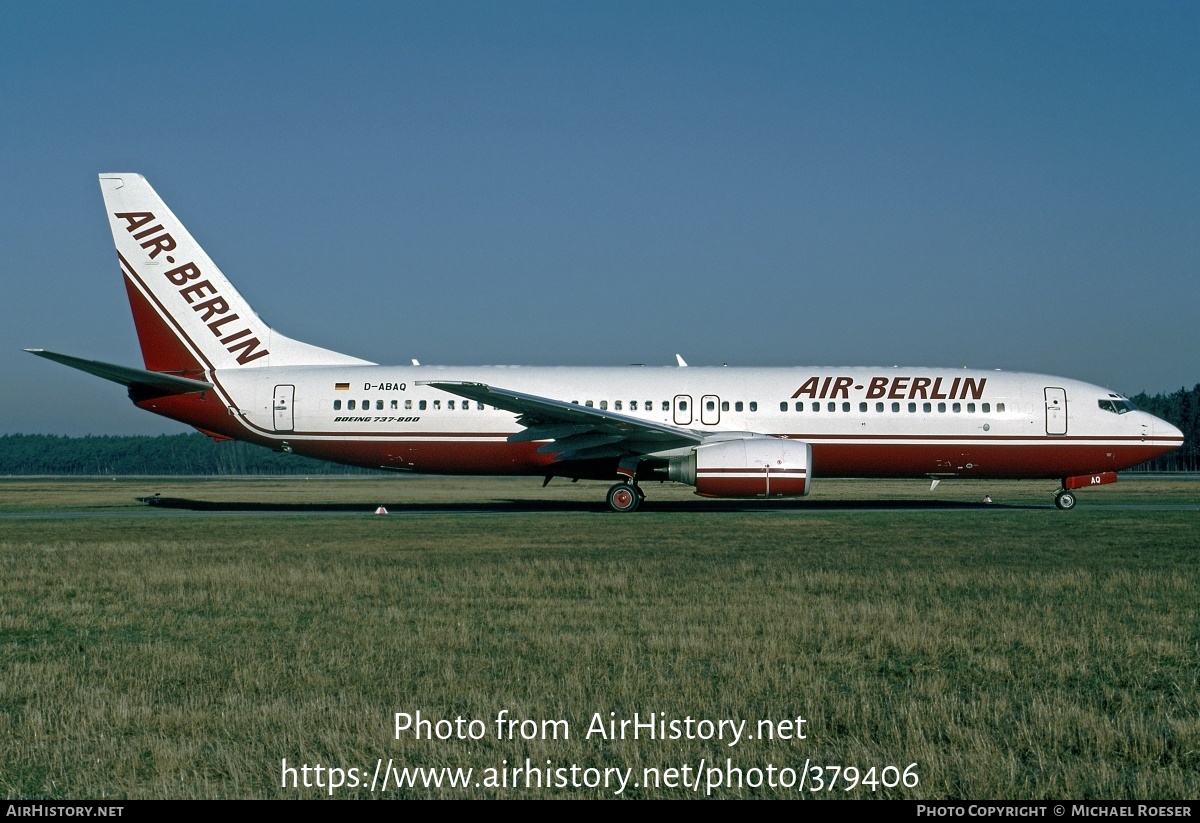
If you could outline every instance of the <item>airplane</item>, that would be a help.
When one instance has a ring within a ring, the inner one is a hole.
[[[1066,378],[1024,373],[938,368],[690,368],[679,355],[674,367],[467,367],[385,366],[287,338],[260,318],[141,175],[117,172],[98,178],[143,356],[144,368],[116,365],[38,349],[29,352],[126,386],[135,406],[184,423],[217,440],[238,439],[279,450],[355,466],[430,474],[517,475],[613,480],[606,502],[614,512],[634,512],[644,500],[643,482],[665,480],[689,484],[703,497],[764,499],[805,496],[816,477],[921,478],[937,483],[945,478],[1037,478],[1061,480],[1053,502],[1063,511],[1075,507],[1077,489],[1116,482],[1117,472],[1182,446],[1182,431],[1105,388]]]

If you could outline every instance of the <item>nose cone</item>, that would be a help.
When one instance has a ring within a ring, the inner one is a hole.
[[[1168,454],[1184,445],[1184,434],[1179,428],[1166,421],[1154,416],[1150,416],[1150,442],[1156,449],[1156,456]]]
[[[1156,440],[1174,441],[1176,447],[1183,445],[1184,437],[1183,432],[1178,428],[1166,421],[1155,417],[1153,425],[1153,435]]]

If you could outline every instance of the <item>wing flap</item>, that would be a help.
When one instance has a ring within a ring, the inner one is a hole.
[[[580,451],[615,444],[627,439],[625,435],[620,433],[607,433],[600,431],[594,431],[584,434],[579,434],[557,439],[540,447],[537,451],[541,453],[556,453],[568,451]]]
[[[509,436],[506,440],[511,443],[528,442],[543,440],[552,440],[593,431],[594,427],[587,424],[557,426],[545,425],[535,425]]]

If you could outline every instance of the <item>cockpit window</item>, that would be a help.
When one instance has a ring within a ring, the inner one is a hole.
[[[1124,414],[1137,409],[1132,402],[1123,398],[1115,398],[1113,399],[1099,399],[1098,404],[1101,409],[1116,414]]]

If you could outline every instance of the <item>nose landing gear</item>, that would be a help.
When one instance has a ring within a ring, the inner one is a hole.
[[[1076,506],[1076,497],[1075,490],[1114,483],[1119,479],[1115,471],[1101,471],[1093,474],[1072,476],[1064,478],[1062,482],[1062,488],[1055,493],[1055,505],[1061,510],[1070,510]]]

